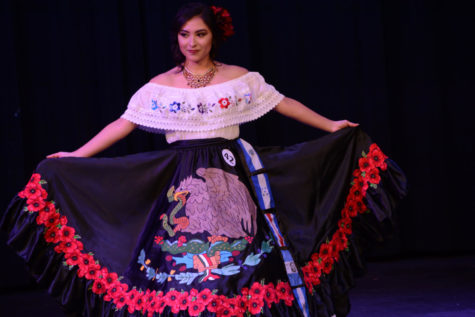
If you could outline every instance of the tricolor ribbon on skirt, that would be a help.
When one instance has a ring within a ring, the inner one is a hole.
[[[243,153],[248,170],[249,170],[251,179],[260,208],[264,214],[267,223],[279,248],[283,260],[285,265],[287,275],[295,297],[302,312],[305,317],[310,316],[305,286],[303,282],[291,253],[287,248],[287,245],[280,229],[274,213],[275,206],[267,174],[265,173],[263,165],[257,153],[250,144],[242,139],[238,139],[237,141]]]

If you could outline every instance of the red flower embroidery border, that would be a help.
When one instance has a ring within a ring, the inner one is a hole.
[[[120,281],[122,279],[114,272],[109,272],[106,267],[102,267],[91,252],[86,252],[73,227],[67,226],[68,219],[59,212],[54,201],[47,201],[48,192],[41,186],[47,182],[41,179],[40,174],[34,173],[25,188],[18,193],[19,197],[26,199],[25,211],[31,214],[38,213],[36,219],[37,224],[45,226],[44,237],[45,241],[55,244],[54,250],[59,254],[64,254],[64,265],[71,269],[76,266],[78,277],[93,281],[91,289],[93,293],[103,296],[104,301],[112,301],[118,310],[126,306],[129,313],[139,311],[150,316],[156,313],[162,313],[168,305],[173,313],[186,310],[192,316],[199,316],[205,309],[220,316],[243,316],[247,313],[260,314],[265,304],[270,308],[272,304],[283,301],[287,306],[292,306],[294,298],[292,291],[288,282],[279,282],[275,287],[273,283],[254,282],[250,288],[241,288],[241,294],[231,298],[226,297],[208,289],[184,291],[171,290],[166,293],[148,289],[144,291],[133,288],[129,289],[129,285]],[[354,178],[344,207],[341,213],[342,217],[338,223],[338,228],[330,240],[320,246],[319,251],[313,254],[310,261],[302,268],[305,282],[308,289],[313,293],[313,286],[320,284],[320,278],[323,274],[329,274],[333,267],[333,263],[339,259],[339,252],[347,249],[348,237],[352,232],[352,218],[361,213],[367,212],[367,208],[363,201],[369,186],[376,187],[380,180],[379,169],[386,170],[385,156],[376,144],[372,144],[367,155],[364,151],[359,161],[359,167],[353,173]]]
[[[358,163],[359,167],[353,171],[353,179],[349,194],[346,200],[345,205],[341,212],[341,218],[338,222],[338,229],[332,236],[330,240],[320,245],[319,251],[311,255],[311,260],[305,265],[302,268],[305,283],[310,292],[314,292],[314,286],[319,285],[322,274],[328,274],[332,271],[334,262],[338,261],[340,252],[344,250],[348,250],[348,237],[352,232],[352,218],[364,213],[369,212],[363,200],[369,187],[377,188],[381,178],[379,174],[379,168],[384,172],[387,168],[387,164],[385,161],[387,158],[376,144],[372,143],[367,154],[363,151]]]
[[[292,306],[294,298],[292,291],[288,282],[279,281],[275,287],[273,283],[254,282],[250,288],[241,288],[241,294],[231,298],[217,294],[209,289],[184,291],[171,290],[166,293],[148,289],[144,291],[133,288],[129,289],[129,285],[120,281],[118,274],[114,272],[109,272],[107,268],[101,266],[92,253],[87,253],[73,227],[67,226],[68,221],[66,217],[59,212],[54,201],[46,201],[48,194],[42,186],[46,181],[41,179],[41,175],[35,172],[26,186],[18,195],[22,198],[26,198],[25,212],[37,213],[36,224],[45,226],[44,239],[49,243],[55,244],[54,251],[59,254],[64,254],[64,265],[71,269],[76,266],[78,267],[77,273],[78,277],[93,281],[91,289],[94,294],[102,296],[105,301],[112,301],[118,310],[126,306],[129,313],[139,311],[151,317],[154,313],[162,313],[168,305],[173,313],[187,310],[190,316],[198,316],[206,309],[217,314],[217,316],[243,316],[248,313],[257,314],[262,312],[264,305],[270,306],[275,303],[283,302],[288,306]],[[156,242],[161,243],[160,238],[156,237]]]

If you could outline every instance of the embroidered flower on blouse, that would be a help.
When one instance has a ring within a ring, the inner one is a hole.
[[[198,112],[202,114],[206,113],[207,111],[207,109],[206,104],[200,103],[197,106]]]
[[[159,102],[155,99],[153,99],[151,100],[152,104],[151,109],[153,110],[157,110],[159,108],[158,103]]]
[[[250,104],[252,99],[252,97],[251,93],[248,93],[244,94],[245,99],[247,104]]]
[[[221,108],[226,109],[229,107],[230,103],[229,99],[227,98],[222,98],[218,101],[219,103]]]
[[[169,110],[174,113],[176,113],[180,110],[181,106],[181,104],[175,101],[169,105]]]

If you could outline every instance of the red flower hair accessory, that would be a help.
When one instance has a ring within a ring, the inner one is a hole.
[[[230,15],[229,11],[221,7],[213,6],[211,6],[211,8],[215,14],[218,27],[223,31],[223,40],[227,40],[226,39],[234,34],[234,28],[232,24],[232,19]]]

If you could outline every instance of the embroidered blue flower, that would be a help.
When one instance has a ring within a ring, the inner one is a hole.
[[[245,99],[246,99],[246,103],[249,104],[251,103],[252,97],[251,93],[248,93],[244,95]]]
[[[202,114],[206,113],[208,109],[207,110],[206,104],[200,103],[197,106],[198,112]]]
[[[158,101],[156,99],[152,99],[152,104],[151,109],[153,110],[157,110],[159,108]]]
[[[174,113],[176,113],[180,110],[180,106],[181,104],[175,101],[173,103],[169,105],[169,110]]]

